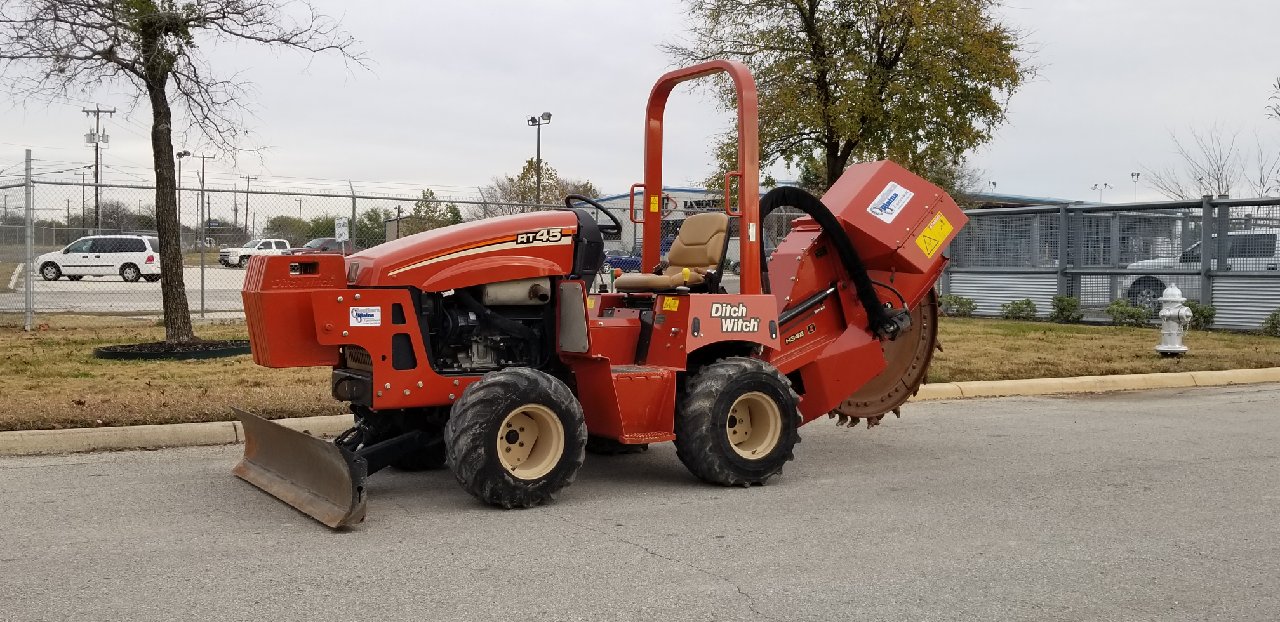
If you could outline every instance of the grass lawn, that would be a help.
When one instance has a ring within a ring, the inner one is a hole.
[[[1161,358],[1153,351],[1160,338],[1159,329],[1060,324],[964,318],[942,318],[939,327],[939,337],[944,350],[935,354],[928,382],[946,382],[1162,372],[1199,371],[1280,366],[1280,339],[1252,334],[1192,331],[1183,339],[1191,351],[1179,358]]]
[[[184,265],[187,267],[200,267],[200,253],[197,251],[186,251],[183,255]],[[219,253],[217,249],[211,249],[205,251],[204,258],[205,266],[215,266],[219,265],[218,261]]]
[[[228,420],[231,406],[241,406],[274,418],[338,414],[342,407],[328,396],[328,368],[266,370],[255,365],[248,355],[216,360],[168,362],[127,362],[93,359],[91,352],[96,345],[162,340],[164,330],[153,321],[109,317],[40,315],[42,330],[27,334],[21,330],[22,316],[0,315],[0,393],[8,406],[0,415],[0,430],[33,429]],[[1280,339],[1245,334],[1194,332],[1186,340],[1192,351],[1181,359],[1162,359],[1151,350],[1158,339],[1158,330],[972,319],[943,318],[939,334],[945,350],[936,354],[929,378],[933,382],[1268,367],[1280,365]],[[246,338],[243,323],[197,326],[197,335],[209,339]]]

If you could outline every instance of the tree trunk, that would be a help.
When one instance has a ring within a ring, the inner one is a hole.
[[[172,114],[165,90],[165,84],[156,85],[148,84],[148,94],[153,114],[151,137],[156,183],[155,206],[156,227],[160,245],[161,284],[163,315],[166,336],[165,341],[171,343],[195,341],[184,281],[182,245],[176,198],[176,180],[172,134]]]

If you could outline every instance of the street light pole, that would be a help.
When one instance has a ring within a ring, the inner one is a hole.
[[[1140,174],[1139,172],[1132,172],[1131,176],[1134,186],[1134,202],[1136,203],[1138,199],[1138,185]]]
[[[541,126],[551,123],[552,115],[550,112],[544,112],[538,117],[530,116],[527,124],[536,128],[536,170],[535,174],[536,178],[535,203],[541,204],[542,176],[542,167],[540,151],[540,140]]]
[[[1098,202],[1102,204],[1102,199],[1103,191],[1109,189],[1114,189],[1106,182],[1101,183],[1096,183],[1090,188],[1099,192],[1099,198]]]

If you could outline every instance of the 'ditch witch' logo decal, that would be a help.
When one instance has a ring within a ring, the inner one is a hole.
[[[747,317],[748,309],[744,303],[714,303],[711,308],[710,314],[712,318],[719,319],[721,323],[721,331],[725,333],[753,333],[758,331],[760,327],[760,317]]]

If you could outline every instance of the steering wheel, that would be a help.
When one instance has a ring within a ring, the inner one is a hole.
[[[599,225],[601,233],[607,235],[620,235],[622,231],[622,225],[619,218],[595,200],[579,194],[570,194],[565,197],[565,203],[568,208],[574,209],[574,201],[580,201],[586,203],[594,207],[600,212],[604,213],[614,224],[603,224]]]

